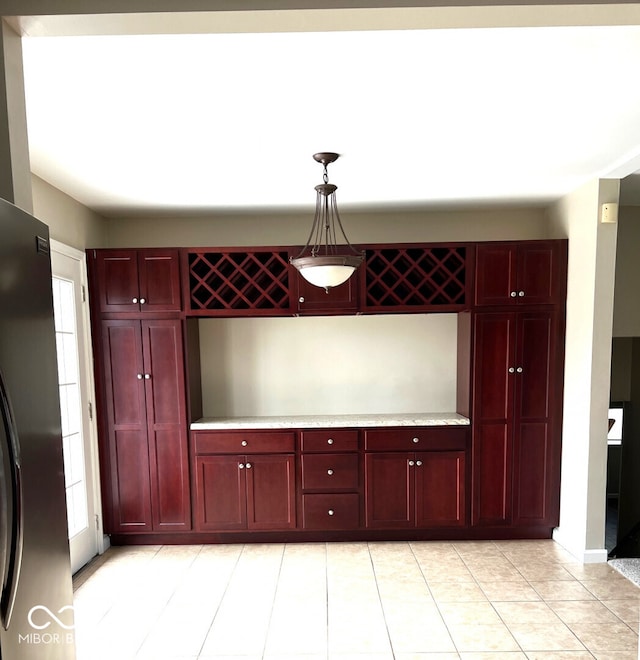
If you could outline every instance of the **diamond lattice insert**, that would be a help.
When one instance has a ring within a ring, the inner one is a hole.
[[[424,307],[461,305],[465,304],[466,246],[453,247],[385,248],[367,250],[366,261],[366,275],[367,307],[382,309],[393,307]]]
[[[289,308],[288,252],[205,252],[207,253],[189,253],[189,277],[191,310],[268,310]]]

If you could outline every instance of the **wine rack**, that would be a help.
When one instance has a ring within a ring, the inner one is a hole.
[[[423,309],[432,311],[436,308],[448,311],[463,308],[467,302],[467,245],[455,246],[424,246],[404,247],[398,246],[366,249],[366,311],[417,311]]]
[[[236,251],[231,250],[214,252],[188,252],[189,301],[191,314],[211,315],[216,312],[227,315],[236,311],[239,315],[264,313],[272,315],[279,310],[286,312],[290,311],[289,260],[288,251]]]

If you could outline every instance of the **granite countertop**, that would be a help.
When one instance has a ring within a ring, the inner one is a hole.
[[[317,415],[234,417],[204,417],[191,424],[191,430],[267,429],[293,428],[298,429],[321,428],[347,428],[413,426],[463,426],[471,424],[469,419],[456,413],[404,413],[400,414],[378,414]]]

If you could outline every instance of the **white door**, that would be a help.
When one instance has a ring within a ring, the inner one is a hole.
[[[97,501],[98,485],[94,424],[92,418],[93,381],[91,371],[88,313],[84,302],[86,274],[84,254],[55,241],[51,241],[54,310],[60,397],[69,540],[72,572],[76,572],[92,559],[101,549],[101,530],[96,513],[100,509]]]

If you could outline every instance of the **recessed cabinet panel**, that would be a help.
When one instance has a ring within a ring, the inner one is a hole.
[[[246,501],[246,474],[244,464],[246,459],[242,456],[197,456],[196,461],[196,477],[198,526],[199,530],[233,530],[246,529],[247,520]]]
[[[359,444],[358,440],[359,434],[358,430],[331,429],[312,431],[305,430],[301,432],[301,448],[303,452],[332,452],[357,451]]]
[[[466,477],[465,452],[423,452],[416,455],[416,468],[415,472],[416,486],[416,526],[421,527],[457,527],[466,525],[466,491],[465,487]]]
[[[415,483],[410,473],[409,458],[406,453],[379,452],[365,455],[366,509],[366,527],[381,528],[408,528],[414,526],[415,496]]]
[[[495,305],[512,303],[512,293],[516,292],[517,280],[516,265],[517,249],[511,245],[499,244],[501,245],[479,245],[477,249],[476,266],[476,282],[475,299],[476,305]]]
[[[514,524],[525,525],[543,524],[550,518],[550,505],[553,495],[549,490],[551,476],[548,468],[550,461],[549,426],[546,422],[521,424],[519,440],[515,445],[514,468]]]
[[[478,424],[474,432],[473,451],[473,486],[474,496],[472,508],[473,524],[480,525],[504,525],[510,522],[511,514],[512,445],[512,434],[511,425],[506,422],[486,423]]]
[[[296,284],[296,292],[297,310],[299,314],[345,314],[354,313],[358,310],[359,302],[359,292],[361,268],[358,268],[346,282],[339,286],[331,288],[327,291],[308,282],[292,267],[293,274]]]
[[[145,301],[141,306],[141,311],[147,313],[165,311],[179,311],[181,307],[181,287],[179,265],[179,254],[177,250],[145,250],[139,252],[138,260],[139,270],[140,295]]]
[[[248,456],[245,471],[247,482],[247,503],[248,528],[257,530],[284,529],[293,529],[296,523],[295,508],[295,460],[294,455],[274,454],[266,455]]]
[[[112,484],[112,496],[115,503],[114,525],[118,531],[149,531],[151,527],[151,503],[149,477],[149,459],[146,433],[141,430],[114,430],[111,441]]]
[[[98,258],[98,270],[101,310],[110,312],[127,311],[135,311],[139,309],[137,302],[132,302],[139,297],[137,252],[129,250],[114,250],[106,253],[100,252]]]

